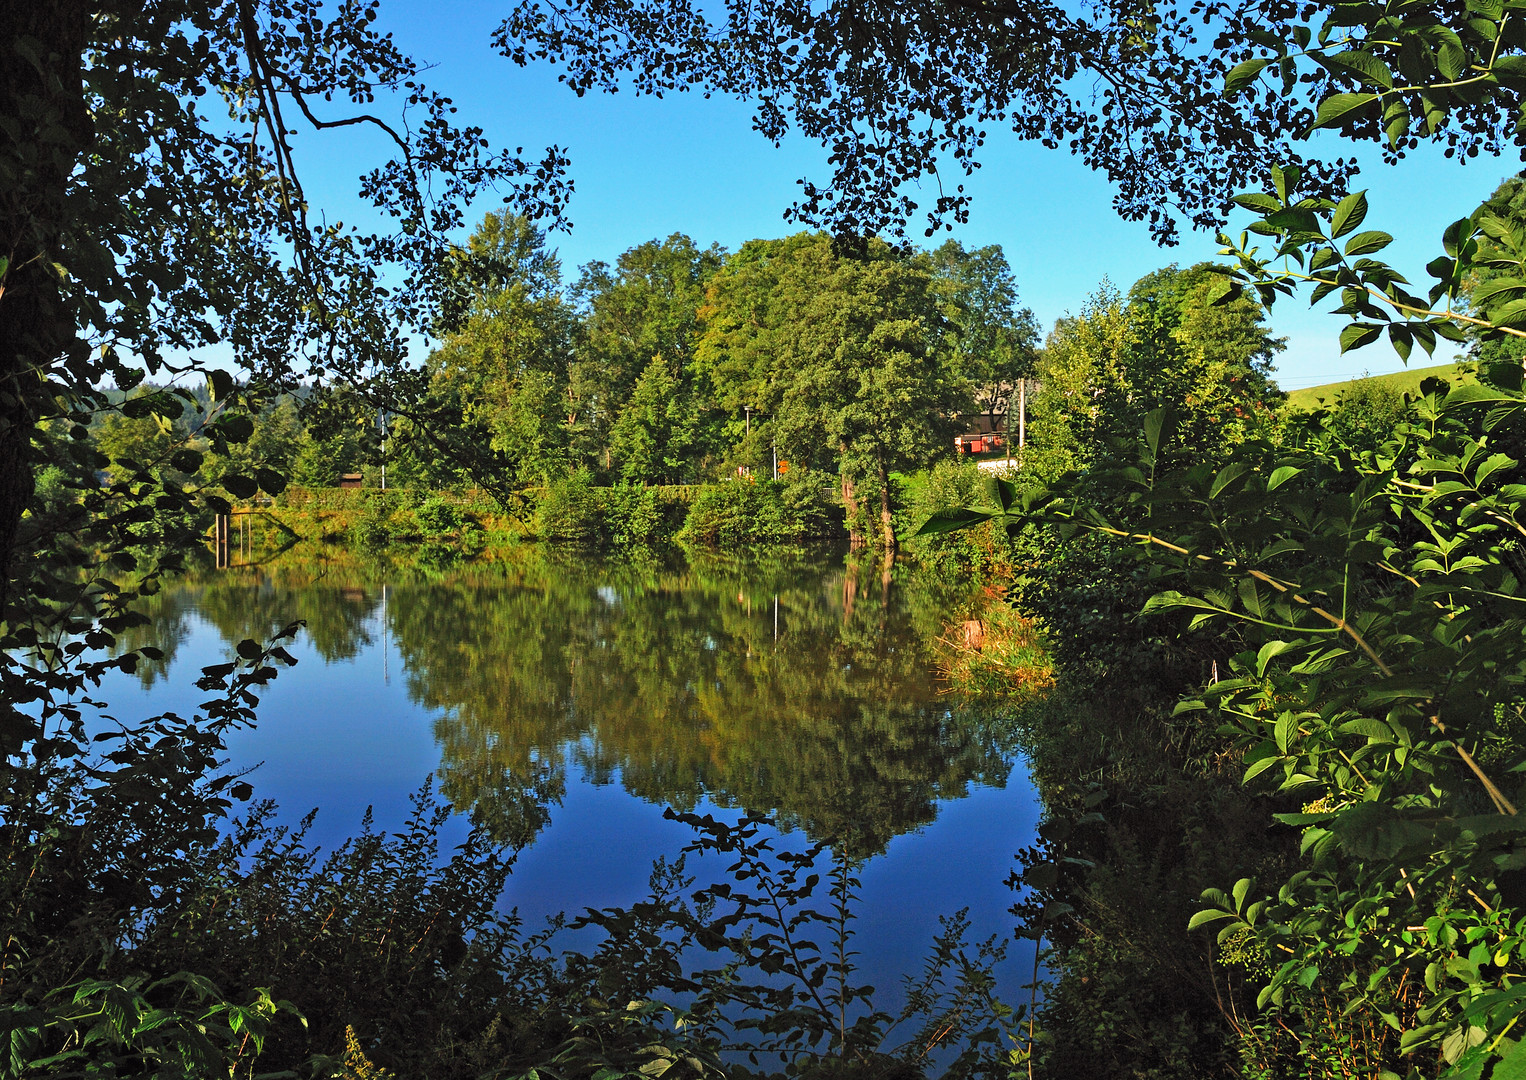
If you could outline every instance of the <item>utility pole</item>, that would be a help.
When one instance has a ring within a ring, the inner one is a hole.
[[[1020,461],[1022,456],[1022,450],[1025,445],[1026,437],[1026,388],[1027,378],[1022,378],[1019,385],[1019,423],[1018,444]]]
[[[381,490],[386,491],[386,437],[387,431],[385,413],[384,409],[379,411],[381,458]]]

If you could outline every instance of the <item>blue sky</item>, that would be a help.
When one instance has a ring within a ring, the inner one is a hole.
[[[574,229],[553,239],[569,272],[590,259],[612,260],[630,246],[681,230],[703,245],[715,241],[732,250],[747,239],[794,231],[781,214],[795,199],[800,176],[827,177],[822,150],[805,140],[793,139],[777,150],[752,130],[747,105],[690,93],[655,100],[630,94],[575,96],[545,67],[519,69],[493,52],[488,40],[506,7],[477,1],[437,5],[401,0],[383,9],[383,20],[404,48],[432,66],[425,81],[456,100],[462,117],[483,127],[495,146],[524,146],[528,154],[552,142],[569,148],[576,191],[570,212]],[[1046,330],[1065,312],[1074,312],[1105,277],[1122,287],[1169,261],[1187,264],[1216,256],[1217,246],[1210,234],[1187,234],[1178,248],[1162,249],[1153,244],[1144,225],[1123,222],[1112,212],[1110,185],[1070,156],[993,132],[982,169],[964,183],[976,198],[969,223],[950,234],[970,246],[1001,244],[1014,271],[1022,299]],[[1440,252],[1440,234],[1448,222],[1467,213],[1519,164],[1503,159],[1480,159],[1464,166],[1427,149],[1394,169],[1385,167],[1375,152],[1366,155],[1359,185],[1370,189],[1368,227],[1386,229],[1397,238],[1386,254],[1415,283],[1427,282],[1423,264]],[[1285,389],[1402,369],[1402,363],[1384,343],[1340,357],[1336,340],[1341,322],[1298,301],[1278,303],[1271,320],[1275,331],[1289,339],[1277,371]],[[354,177],[369,152],[363,136],[351,135],[351,145],[328,140],[302,163],[311,195],[346,216],[357,216]]]

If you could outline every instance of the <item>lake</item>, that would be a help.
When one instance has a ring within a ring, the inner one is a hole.
[[[427,567],[316,560],[209,573],[165,588],[146,609],[152,622],[127,644],[159,644],[166,658],[108,684],[105,695],[123,720],[169,710],[187,713],[205,696],[191,685],[200,667],[225,660],[240,639],[269,637],[290,621],[306,621],[291,650],[300,660],[263,693],[258,725],[229,737],[229,760],[290,823],[317,808],[311,837],[328,848],[355,832],[369,807],[379,828],[398,828],[426,781],[461,812],[448,835],[464,836],[468,814],[521,851],[505,902],[531,918],[640,900],[656,857],[672,858],[693,835],[663,816],[664,807],[734,816],[745,810],[772,815],[789,841],[822,841],[859,867],[857,943],[864,977],[895,1000],[899,974],[916,970],[943,916],[968,907],[973,938],[1012,935],[1007,879],[1016,850],[1032,842],[1040,809],[1017,755],[1010,715],[945,693],[936,676],[939,638],[981,602],[968,588],[939,584],[900,566],[892,577],[830,550],[759,559],[601,561],[556,549],[524,548],[494,563]],[[1002,969],[1005,998],[1023,998],[1033,953],[1016,949]]]

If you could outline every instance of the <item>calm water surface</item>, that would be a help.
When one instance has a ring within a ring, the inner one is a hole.
[[[258,726],[230,738],[230,759],[291,822],[317,807],[313,838],[327,848],[356,831],[368,807],[382,829],[399,825],[424,782],[522,850],[506,901],[529,916],[633,902],[642,896],[654,858],[675,856],[691,834],[661,814],[665,806],[713,813],[768,812],[793,836],[821,840],[862,864],[858,943],[868,981],[885,988],[916,967],[943,915],[968,906],[976,937],[1011,934],[1006,877],[1016,850],[1032,841],[1039,808],[1016,756],[1008,717],[941,692],[935,677],[935,642],[971,599],[898,570],[893,582],[832,552],[757,561],[599,563],[529,548],[508,563],[427,570],[302,563],[227,571],[169,588],[156,598],[141,640],[165,647],[167,659],[111,686],[108,695],[119,717],[191,709],[204,696],[191,685],[199,667],[223,661],[241,638],[265,638],[293,619],[307,622],[292,651],[300,660],[264,693]],[[1024,962],[1015,954],[1006,971],[1009,998],[1017,997]],[[455,819],[448,837],[464,836],[464,818]]]

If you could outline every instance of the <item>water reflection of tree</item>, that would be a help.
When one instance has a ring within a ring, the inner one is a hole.
[[[398,586],[388,614],[416,701],[443,712],[437,724],[445,793],[458,805],[472,805],[507,838],[524,843],[547,821],[546,807],[562,797],[569,763],[598,783],[618,774],[625,789],[642,799],[689,808],[705,795],[721,804],[771,811],[853,856],[873,855],[892,837],[933,820],[935,800],[963,795],[969,782],[1003,783],[1010,759],[997,727],[958,714],[940,699],[932,679],[927,635],[916,631],[908,608],[872,568],[709,563],[675,571],[649,565],[604,569],[543,564],[504,572],[466,572],[443,581]],[[777,595],[780,634],[774,638],[774,599]]]
[[[552,549],[511,563],[414,572],[393,568],[386,615],[414,701],[436,712],[443,791],[457,806],[474,808],[504,839],[521,844],[533,839],[565,792],[569,767],[596,783],[618,779],[631,795],[687,809],[706,796],[718,804],[772,812],[852,856],[870,856],[896,835],[932,821],[937,800],[962,796],[970,783],[1001,784],[1008,770],[1011,747],[1000,724],[962,712],[936,692],[929,645],[963,597],[900,570],[892,583],[878,567],[806,557],[744,562],[702,556],[678,566],[654,560],[595,564]],[[267,639],[295,619],[306,621],[305,638],[324,661],[344,662],[375,642],[382,591],[373,569],[295,564],[264,571],[243,570],[202,576],[163,590],[142,608],[150,623],[123,636],[122,648],[150,640],[165,648],[165,660],[138,668],[145,686],[160,678],[197,617],[209,622],[230,647],[244,638]]]
[[[307,573],[289,567],[273,575],[249,569],[204,574],[168,587],[137,605],[149,622],[121,634],[117,646],[121,651],[152,643],[163,651],[163,659],[138,664],[136,674],[146,689],[162,678],[188,636],[191,623],[196,616],[209,623],[230,647],[247,638],[266,642],[292,622],[303,620],[305,640],[324,662],[342,662],[353,658],[373,642],[375,610],[380,600],[380,588],[359,577]]]

